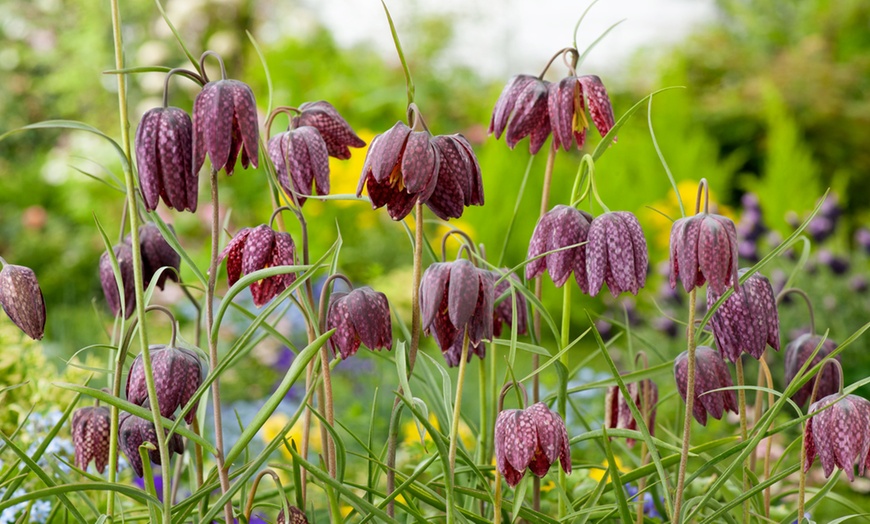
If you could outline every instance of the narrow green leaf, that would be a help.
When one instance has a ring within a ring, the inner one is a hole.
[[[107,141],[111,144],[118,156],[123,168],[126,170],[130,169],[129,162],[124,151],[117,142],[103,132],[96,128],[78,121],[62,120],[49,120],[28,125],[14,130],[8,131],[0,136],[0,141],[10,136],[27,130],[42,129],[64,129],[85,131],[93,134]]]

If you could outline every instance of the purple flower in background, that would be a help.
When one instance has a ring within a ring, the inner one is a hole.
[[[392,330],[389,304],[385,295],[368,287],[361,287],[349,292],[336,292],[331,295],[326,324],[327,329],[337,329],[327,343],[334,353],[340,353],[342,359],[346,359],[356,353],[361,343],[372,350],[384,348],[388,350],[392,348]]]
[[[838,392],[823,398],[811,405],[809,409],[811,416],[807,422],[804,437],[804,447],[806,451],[806,461],[803,467],[805,472],[810,469],[816,456],[820,458],[826,479],[832,473],[835,466],[843,470],[850,481],[854,481],[854,466],[858,465],[858,475],[864,475],[865,469],[870,467],[870,419],[870,402],[863,398],[855,395],[847,395],[843,398]]]
[[[506,142],[512,150],[519,141],[530,135],[530,153],[534,154],[538,152],[551,132],[550,116],[549,111],[550,83],[534,76],[522,74],[512,77],[504,88],[495,105],[489,126],[488,132],[495,135],[497,140],[506,131]]]
[[[118,263],[124,295],[124,305],[123,310],[125,318],[129,318],[135,311],[135,295],[132,248],[128,245],[123,243],[114,246],[113,251]],[[111,259],[107,251],[101,255],[99,266],[99,274],[104,295],[114,316],[118,316],[122,311],[121,299],[116,281]]]
[[[287,266],[295,264],[295,245],[292,238],[288,233],[276,232],[268,225],[263,224],[254,228],[244,228],[229,242],[220,255],[220,260],[227,259],[227,273],[229,286],[235,284],[240,277],[268,267]],[[255,306],[261,307],[296,281],[296,273],[286,273],[265,278],[250,285]]]
[[[566,474],[570,474],[572,469],[568,434],[563,420],[543,403],[539,402],[524,410],[514,409],[505,410],[499,413],[495,425],[494,442],[497,468],[510,486],[514,487],[519,484],[527,468],[536,476],[543,477],[558,460]]]
[[[227,175],[232,175],[235,167],[236,160],[240,152],[243,167],[248,168],[250,164],[258,168],[258,147],[259,141],[258,118],[255,99],[252,91],[248,85],[238,80],[224,79],[207,83],[195,98],[193,113],[193,172],[198,173],[204,163],[206,152],[210,158],[213,169],[217,170],[224,169]]]
[[[834,255],[832,252],[826,249],[818,250],[817,259],[820,264],[827,265],[835,275],[842,275],[848,272],[850,265],[848,259]]]
[[[767,278],[757,272],[750,276],[740,288],[729,296],[713,314],[711,324],[713,332],[718,348],[727,359],[735,363],[744,351],[759,360],[768,344],[776,350],[780,349],[779,332],[779,319],[773,290]],[[721,296],[711,289],[707,289],[707,306],[710,310]],[[748,269],[739,269],[738,276],[742,276]]]
[[[72,434],[75,451],[75,466],[86,471],[89,463],[93,460],[96,469],[101,475],[104,471],[109,457],[110,433],[110,412],[108,408],[101,406],[79,408],[72,415]]]
[[[204,364],[195,352],[186,348],[178,348],[159,345],[150,345],[150,353],[159,409],[162,416],[171,418],[177,409],[185,406],[202,383],[205,375]],[[126,387],[127,400],[135,404],[145,406],[148,398],[142,354],[140,353],[131,365]],[[197,401],[185,417],[185,421],[190,425],[193,421],[198,403]]]
[[[696,366],[693,416],[702,426],[706,426],[708,412],[714,419],[721,419],[725,412],[730,411],[736,414],[738,410],[737,398],[735,391],[731,390],[713,392],[714,390],[734,386],[727,366],[718,352],[711,348],[699,345],[696,349]],[[675,379],[681,398],[686,402],[688,386],[688,352],[683,352],[675,359],[674,366]]]
[[[622,429],[637,430],[637,422],[632,414],[627,400],[623,395],[618,386],[609,386],[605,398],[605,404],[604,427],[611,429],[618,428]],[[643,414],[645,408],[648,415],[647,425],[650,434],[654,436],[655,430],[656,406],[658,402],[658,389],[655,383],[648,379],[643,381],[626,384],[631,400]],[[627,438],[627,446],[634,447],[635,439]],[[644,395],[648,395],[649,403],[644,407]]]
[[[329,102],[322,101],[304,103],[299,107],[300,113],[292,118],[291,123],[294,129],[309,126],[315,128],[325,143],[328,155],[343,160],[351,158],[351,152],[348,146],[356,148],[364,147],[366,143],[356,134],[347,122]]]
[[[648,490],[643,493],[643,511],[645,515],[651,518],[656,518],[661,519],[662,517],[656,508],[653,496]],[[631,499],[637,496],[639,492],[636,486],[629,484],[625,484],[626,493]],[[660,496],[660,503],[662,500]]]
[[[190,116],[182,109],[175,107],[153,108],[144,114],[137,128],[135,139],[135,149],[139,180],[139,184],[146,209],[152,211],[156,209],[161,198],[168,207],[181,211],[196,211],[198,195],[198,168],[193,170],[193,126]]]
[[[794,379],[798,372],[819,344],[823,344],[807,369],[815,366],[836,349],[838,343],[826,338],[823,343],[820,336],[807,333],[799,336],[787,345],[785,352],[785,383],[790,384]],[[821,376],[819,383],[818,398],[829,396],[837,392],[838,388],[838,377],[835,369],[831,366],[825,366],[821,371]],[[792,396],[792,400],[799,406],[803,406],[811,396],[814,383],[814,379],[806,383]],[[841,362],[841,357],[837,354],[836,359]]]
[[[604,85],[597,75],[584,75],[582,76],[569,76],[556,83],[549,84],[548,106],[549,118],[552,127],[554,140],[554,149],[561,145],[566,152],[571,148],[576,140],[577,148],[581,149],[584,145],[588,123],[585,116],[584,97],[588,106],[593,123],[603,138],[614,125],[614,116],[611,102]]]
[[[738,287],[737,263],[738,257],[736,230],[734,223],[726,217],[714,214],[702,213],[692,216],[676,220],[672,226],[670,238],[670,284],[673,289],[680,278],[686,293],[708,281],[710,289],[721,295],[730,287]]]
[[[588,243],[585,247],[588,293],[595,297],[601,289],[603,283],[607,283],[609,290],[614,297],[626,291],[636,294],[645,284],[648,267],[648,254],[646,242],[640,224],[631,212],[611,212],[598,216],[591,222],[588,232]]]
[[[6,263],[0,271],[0,304],[13,323],[21,329],[26,335],[35,340],[43,338],[46,319],[46,312],[44,298],[35,274],[30,268]]]
[[[300,509],[288,503],[290,518],[286,519],[283,507],[279,513],[275,524],[308,524],[307,518],[304,512]]]
[[[160,268],[165,267],[172,268],[176,271],[167,270],[162,272],[156,285],[162,290],[167,279],[178,282],[178,272],[180,268],[181,257],[169,244],[165,239],[157,226],[150,222],[139,227],[139,242],[143,265],[143,276],[144,286],[147,288],[151,280]],[[128,233],[124,240],[127,245],[131,245],[131,237]],[[174,233],[173,227],[168,225],[169,230]]]
[[[300,206],[304,204],[308,195],[328,195],[330,190],[328,151],[326,144],[317,129],[311,126],[302,126],[287,131],[270,138],[268,145],[268,153],[274,164],[278,181],[287,195],[298,202]]]
[[[489,272],[494,282],[501,278],[502,279],[499,283],[495,285],[494,294],[496,300],[503,295],[506,296],[494,306],[493,313],[493,334],[497,337],[501,336],[503,323],[511,328],[513,319],[513,303],[511,291],[511,284],[509,279],[518,284],[520,283],[519,278],[513,273],[508,273],[507,269],[503,268]],[[527,333],[527,304],[525,296],[519,292],[515,292],[516,301],[517,333],[523,335]]]
[[[592,216],[571,206],[557,205],[539,219],[529,243],[527,258],[531,259],[551,251],[560,250],[532,261],[526,266],[525,275],[529,280],[547,271],[557,288],[563,286],[573,270],[577,284],[584,293],[588,293],[589,285],[587,275],[587,245],[582,245],[565,249],[570,246],[587,242]]]
[[[866,227],[861,227],[856,231],[855,236],[855,241],[866,253],[870,254],[870,230]]]

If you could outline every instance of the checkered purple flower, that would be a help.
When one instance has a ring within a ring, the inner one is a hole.
[[[584,293],[588,293],[587,264],[587,244],[567,249],[561,249],[586,242],[593,217],[587,213],[566,205],[557,205],[539,219],[529,244],[527,259],[531,259],[547,252],[560,250],[532,261],[525,268],[526,279],[531,279],[547,271],[557,288],[564,285],[572,271],[579,287]]]
[[[132,248],[124,242],[113,247],[114,255],[117,260],[124,294],[124,306],[123,311],[126,319],[134,313],[136,304],[135,295]],[[114,316],[118,316],[122,311],[120,295],[116,281],[111,259],[107,251],[101,255],[99,266],[99,274],[104,295]]]
[[[610,212],[596,217],[589,226],[588,243],[585,247],[586,259],[586,270],[588,281],[588,293],[595,297],[601,289],[603,283],[607,283],[609,290],[614,297],[627,290],[635,295],[645,284],[648,267],[648,255],[647,246],[643,232],[637,219],[631,212]]]
[[[186,348],[178,348],[159,345],[151,345],[150,350],[151,361],[159,409],[162,416],[171,418],[177,409],[185,406],[202,383],[205,375],[205,366],[196,352]],[[127,400],[135,404],[145,406],[148,399],[148,395],[142,353],[135,358],[129,372],[126,387]],[[185,417],[186,422],[191,425],[196,412],[197,401]]]
[[[525,136],[530,136],[530,154],[536,154],[544,144],[551,131],[550,116],[548,109],[548,102],[550,95],[550,83],[532,75],[523,74],[512,77],[503,90],[494,108],[488,131],[498,139],[506,131],[506,142],[512,150]]]
[[[552,127],[555,149],[561,145],[566,152],[576,143],[578,149],[582,148],[585,142],[588,121],[585,116],[584,97],[593,122],[602,137],[606,135],[614,125],[614,116],[611,102],[604,85],[597,75],[567,76],[559,82],[549,84],[548,105],[549,120]]]
[[[75,466],[86,471],[89,463],[93,461],[97,471],[102,474],[108,462],[110,441],[110,409],[101,406],[78,408],[72,415],[72,434],[75,452]]]
[[[502,280],[494,287],[494,296],[497,301],[502,295],[506,296],[494,306],[493,313],[493,334],[497,337],[501,336],[503,324],[506,324],[510,329],[513,319],[513,302],[510,290],[512,286],[510,281],[520,285],[520,279],[513,273],[508,273],[507,269],[503,268],[489,272],[494,282],[501,278]],[[523,335],[527,333],[527,304],[525,296],[519,292],[515,292],[516,301],[517,333]],[[507,274],[503,279],[502,277]]]
[[[351,158],[351,152],[348,146],[356,148],[364,147],[366,143],[358,136],[347,122],[329,102],[322,101],[304,103],[299,107],[300,113],[292,118],[291,124],[294,129],[309,126],[315,128],[325,143],[329,156],[344,160]]]
[[[135,139],[135,149],[140,188],[145,206],[149,211],[155,210],[161,198],[168,207],[181,211],[196,211],[198,195],[198,168],[193,170],[193,126],[190,116],[182,109],[175,107],[153,108],[144,114],[137,128]]]
[[[157,226],[151,222],[139,227],[139,242],[143,265],[143,274],[144,286],[147,288],[151,280],[161,267],[174,268],[175,271],[167,270],[163,271],[158,280],[156,286],[162,290],[167,279],[177,282],[181,259],[179,254],[173,249],[165,239]],[[131,236],[127,235],[124,240],[127,245],[131,245]],[[172,226],[168,224],[169,230],[175,232]]]
[[[9,264],[5,264],[0,272],[0,304],[13,323],[21,329],[26,335],[35,340],[43,338],[46,319],[46,312],[44,298],[35,274],[30,268],[24,266]]]
[[[821,336],[806,333],[800,336],[787,345],[785,351],[785,383],[790,384],[794,379],[798,372],[819,344],[822,344],[818,352],[808,367],[808,369],[818,364],[837,348],[837,343],[830,339],[825,339],[823,343]],[[837,373],[833,366],[825,366],[822,370],[817,394],[819,398],[828,396],[837,392],[839,387],[839,381]],[[814,379],[805,384],[792,396],[792,400],[799,406],[803,406],[811,397],[814,384]],[[835,358],[840,362],[841,358],[838,354]]]
[[[198,173],[204,163],[206,153],[210,158],[213,168],[217,170],[224,169],[228,176],[233,174],[237,157],[241,154],[242,167],[247,168],[251,165],[258,168],[258,147],[259,141],[258,118],[255,99],[252,91],[248,85],[238,80],[226,79],[207,83],[195,98],[193,114],[193,172]]]
[[[701,425],[706,426],[708,412],[714,419],[721,419],[724,413],[728,411],[738,414],[738,405],[735,391],[731,390],[713,392],[714,390],[734,386],[728,367],[718,352],[709,347],[700,346],[696,348],[695,361],[696,366],[693,411],[693,416]],[[674,370],[677,386],[681,397],[685,403],[688,386],[688,352],[683,352],[675,359]]]
[[[627,400],[623,395],[618,386],[610,386],[607,391],[605,398],[605,410],[604,427],[637,430],[637,422],[632,414]],[[632,401],[643,413],[644,387],[647,391],[649,405],[645,407],[648,415],[647,424],[650,434],[654,435],[656,412],[656,406],[658,402],[658,389],[656,384],[648,379],[643,381],[625,384]],[[633,447],[635,440],[630,438],[626,441],[629,447]]]
[[[850,481],[854,481],[854,468],[857,464],[859,475],[864,475],[866,469],[870,467],[870,415],[870,402],[863,398],[855,395],[847,395],[843,397],[839,392],[823,397],[808,408],[811,415],[807,422],[804,437],[804,447],[806,451],[806,461],[803,466],[806,473],[812,465],[816,456],[820,458],[826,479],[832,473],[835,466],[843,470]]]
[[[544,403],[539,402],[526,409],[511,409],[500,412],[496,420],[494,442],[497,468],[508,484],[513,487],[517,486],[528,468],[536,476],[543,477],[558,460],[566,474],[570,474],[572,469],[568,435],[564,421]]]
[[[139,477],[143,477],[143,465],[139,452],[139,448],[144,442],[149,442],[156,448],[148,451],[149,458],[153,463],[161,465],[161,460],[157,444],[157,437],[155,428],[152,422],[130,414],[124,411],[120,416],[119,423],[119,447],[124,453],[135,474]],[[174,433],[168,441],[169,453],[183,454],[184,450],[183,440],[179,434]]]
[[[730,287],[738,287],[737,263],[738,255],[736,228],[733,222],[724,216],[706,213],[702,213],[676,220],[672,227],[670,237],[670,286],[675,289],[678,277],[687,292],[708,282],[711,289],[720,296]]]
[[[235,284],[240,277],[268,267],[295,265],[295,243],[288,233],[276,232],[268,225],[263,224],[254,228],[244,228],[229,242],[220,255],[220,260],[227,259],[227,273],[229,286]],[[252,284],[251,291],[255,306],[261,307],[296,281],[295,273],[285,273],[266,278]]]
[[[329,195],[330,188],[328,152],[326,143],[317,129],[311,126],[303,126],[289,130],[270,138],[267,149],[275,167],[277,179],[287,195],[297,200],[300,206],[304,204],[308,195]]]
[[[294,506],[288,504],[290,516],[289,521],[285,516],[284,510],[282,508],[277,517],[276,524],[309,524],[307,518],[304,512],[300,509]]]
[[[780,348],[779,333],[779,321],[773,289],[767,278],[756,272],[713,313],[711,324],[717,346],[727,360],[735,363],[744,351],[758,360],[768,345],[777,350]],[[711,289],[707,289],[707,306],[709,310],[721,296]],[[742,276],[748,269],[739,269],[738,277]]]
[[[342,359],[346,359],[356,353],[361,343],[372,350],[384,348],[388,350],[392,348],[392,333],[389,303],[385,295],[368,287],[361,287],[348,292],[339,292],[331,294],[327,317],[326,329],[337,329],[328,342],[329,347],[336,353],[340,354]]]

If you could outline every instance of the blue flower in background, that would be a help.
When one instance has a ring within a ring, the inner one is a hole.
[[[643,510],[645,515],[651,518],[663,518],[656,509],[654,500],[652,495],[649,491],[643,492]],[[638,494],[638,488],[630,484],[626,484],[625,487],[628,497],[634,499]],[[659,502],[662,502],[661,496]]]

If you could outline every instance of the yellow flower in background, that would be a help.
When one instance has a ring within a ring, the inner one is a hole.
[[[657,249],[667,250],[669,246],[671,228],[674,220],[681,218],[679,203],[674,192],[668,191],[666,198],[658,200],[650,205],[648,209],[644,209],[645,219],[644,223],[648,224],[647,237]],[[687,217],[694,214],[698,185],[699,181],[686,180],[676,183]],[[736,222],[734,213],[732,209],[719,203],[715,194],[711,189],[709,211],[730,218]]]
[[[415,421],[413,419],[402,423],[403,443],[408,444],[419,443],[420,438]],[[464,421],[460,420],[459,427],[459,435],[462,442],[467,450],[473,449],[477,441],[477,439],[471,429]],[[434,414],[430,413],[428,419],[430,423],[435,429],[440,431],[440,424]],[[427,430],[424,439],[427,443],[432,441],[431,436]]]
[[[341,504],[339,510],[342,517],[346,517],[353,511],[353,507],[349,505],[345,504]]]
[[[351,158],[347,160],[342,160],[332,157],[329,158],[330,177],[330,194],[355,194],[362,171],[368,149],[375,135],[369,130],[360,130],[357,135],[368,144],[365,147],[351,150]],[[337,199],[336,204],[340,206],[349,206],[351,202]]]
[[[276,438],[280,438],[280,433],[283,429],[290,419],[287,415],[280,413],[274,413],[263,425],[260,432],[261,437],[266,444],[270,443]],[[309,437],[309,452],[318,453],[322,451],[322,445],[319,422],[316,418],[312,417],[312,422]],[[301,417],[286,434],[286,439],[288,442],[292,441],[296,443],[297,448],[301,445],[303,430],[303,421]],[[279,448],[285,458],[290,459],[293,457],[282,443]]]
[[[600,482],[608,473],[609,463],[606,459],[601,463],[603,468],[599,469],[589,469],[589,477],[596,481],[596,482]],[[616,463],[617,469],[622,473],[626,473],[632,470],[624,466],[621,460],[618,456],[614,457]]]

